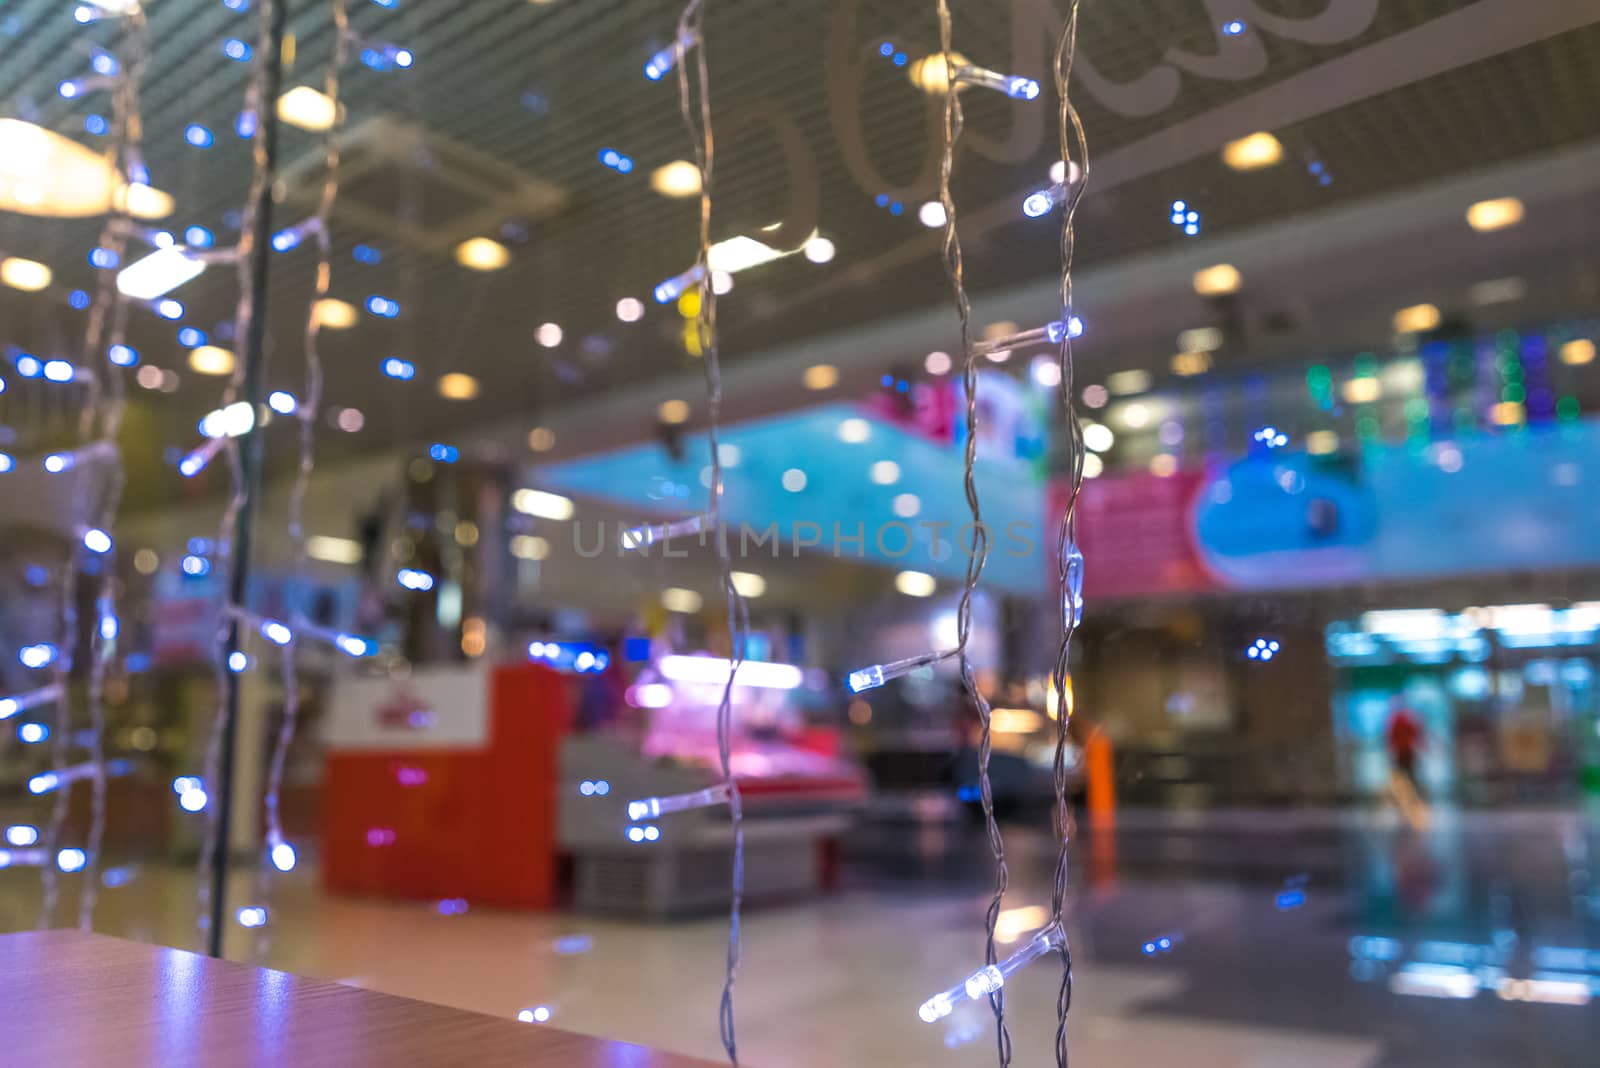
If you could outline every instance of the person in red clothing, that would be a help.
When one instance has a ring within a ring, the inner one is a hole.
[[[1394,773],[1403,778],[1413,794],[1420,798],[1420,785],[1416,772],[1416,759],[1423,740],[1423,731],[1415,715],[1407,706],[1402,696],[1394,695],[1390,702],[1390,713],[1386,734],[1387,745]]]

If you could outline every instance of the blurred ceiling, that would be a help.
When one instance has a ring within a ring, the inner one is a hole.
[[[676,311],[649,301],[652,286],[689,266],[695,253],[696,201],[667,199],[651,189],[652,170],[689,155],[673,78],[648,82],[642,65],[673,36],[678,6],[643,0],[397,0],[391,5],[348,0],[353,28],[371,42],[401,44],[416,55],[411,68],[376,71],[353,61],[343,74],[350,143],[335,230],[332,294],[359,306],[374,293],[401,303],[394,321],[363,314],[356,329],[323,333],[328,406],[357,406],[366,416],[360,433],[324,432],[324,454],[472,435],[497,422],[531,426],[596,397],[694,371]],[[1600,135],[1600,9],[1590,0],[1143,0],[1136,4],[1084,0],[1076,86],[1096,169],[1080,218],[1077,260],[1087,273],[1163,252],[1192,256],[1209,242],[1578,144]],[[709,0],[706,30],[718,143],[715,239],[780,222],[803,236],[813,225],[838,248],[829,264],[795,256],[741,273],[720,311],[724,359],[733,370],[778,348],[919,310],[951,316],[935,237],[916,217],[932,190],[941,104],[911,84],[906,70],[938,45],[931,0]],[[1047,72],[1055,25],[1049,0],[956,3],[955,47],[977,63],[1043,80],[1047,92],[1031,104],[972,89],[963,94],[968,132],[954,182],[972,287],[980,293],[1053,277],[1059,236],[1055,221],[1023,219],[1016,207],[1057,156]],[[152,55],[142,88],[144,153],[154,184],[177,198],[167,227],[207,226],[226,245],[249,178],[249,147],[233,134],[250,68],[223,55],[227,37],[255,43],[256,14],[213,0],[150,0]],[[84,118],[110,107],[103,93],[64,101],[54,87],[87,71],[91,44],[111,46],[119,24],[78,25],[60,0],[15,0],[0,10],[0,114],[28,119],[93,145]],[[0,213],[0,250],[52,265],[57,286],[42,295],[0,290],[1,342],[76,359],[85,317],[65,304],[67,290],[92,287],[97,220],[50,220]],[[129,453],[134,491],[153,501],[181,484],[162,451],[192,445],[196,419],[216,403],[222,380],[188,373],[173,324],[137,312],[131,330],[146,361],[183,375],[175,394],[133,390]],[[299,393],[300,339],[314,256],[310,245],[272,258],[270,387]],[[317,136],[285,126],[280,227],[308,215],[321,164]],[[294,59],[284,85],[318,84],[333,41],[328,4],[293,3]],[[214,269],[179,291],[190,325],[213,332],[233,312],[233,273]],[[74,412],[59,388],[31,382],[0,396],[0,422],[69,423]],[[1271,129],[1285,150],[1278,166],[1236,173],[1218,158],[1222,143],[1257,129]],[[457,264],[454,243],[477,232],[512,249],[507,268],[483,274]],[[472,401],[442,400],[434,385],[448,371],[473,374],[483,387]],[[1187,239],[1167,218],[1180,197],[1204,213],[1201,235]],[[378,372],[389,355],[415,361],[417,378],[397,383]],[[627,296],[646,301],[641,322],[619,323],[614,305]],[[214,147],[195,149],[184,138],[191,122],[215,131]],[[562,325],[561,345],[540,347],[533,331],[546,321]],[[634,161],[626,175],[600,163],[607,147]],[[632,436],[650,432],[655,411],[640,406]],[[358,262],[356,245],[378,249],[381,263]],[[1219,29],[1232,16],[1247,22],[1237,37]]]

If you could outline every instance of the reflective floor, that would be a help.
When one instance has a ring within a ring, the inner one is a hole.
[[[1600,1042],[1600,824],[1573,812],[1437,812],[1425,834],[1404,829],[1390,813],[1259,812],[1121,813],[1115,834],[1080,833],[1074,857],[1072,935],[1076,961],[1071,1040],[1075,1064],[1225,1066],[1593,1065]],[[981,920],[989,874],[984,840],[971,825],[872,827],[849,843],[841,891],[822,901],[755,911],[748,916],[737,998],[741,1061],[755,1067],[995,1064],[993,1017],[985,1004],[971,1001],[935,1025],[920,1023],[916,1006],[981,963]],[[551,1025],[715,1058],[721,1054],[715,1024],[726,929],[717,918],[661,925],[486,911],[442,916],[435,906],[325,898],[309,864],[282,880],[262,964],[503,1016],[541,1003],[552,1008]],[[192,946],[192,872],[146,867],[124,886],[104,892],[97,926],[106,933]],[[1006,1013],[1018,1065],[1050,1064],[1058,964],[1046,957],[1007,983]],[[1018,941],[1041,920],[1049,902],[1050,842],[1036,830],[1007,828],[1012,883],[1001,931]],[[38,900],[28,873],[13,870],[0,885],[0,928],[32,927]],[[250,932],[234,929],[229,955],[242,960],[251,950]]]

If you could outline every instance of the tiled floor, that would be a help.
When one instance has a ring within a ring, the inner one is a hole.
[[[1600,1034],[1600,985],[1591,1005],[1537,1004],[1501,998],[1491,963],[1512,978],[1559,969],[1568,993],[1600,980],[1600,831],[1571,813],[1444,814],[1425,837],[1349,814],[1215,813],[1192,819],[1128,813],[1115,836],[1083,836],[1076,862],[1072,932],[1076,963],[1070,1044],[1077,1065],[1183,1065],[1187,1068],[1590,1065]],[[852,843],[843,890],[825,900],[750,913],[737,994],[741,1062],[755,1067],[987,1065],[996,1062],[993,1018],[985,1004],[971,1001],[934,1026],[917,1019],[917,1004],[981,964],[987,857],[969,830],[899,827],[866,832]],[[552,1007],[552,1025],[713,1057],[721,1055],[716,1026],[726,928],[716,918],[663,925],[474,910],[448,917],[427,906],[323,897],[309,864],[282,880],[263,964],[504,1016],[538,1003]],[[105,891],[96,926],[105,932],[184,946],[193,943],[192,872],[149,867],[123,888]],[[1051,1064],[1058,965],[1046,957],[1007,983],[1006,1011],[1018,1066]],[[1049,842],[1024,828],[1008,831],[1013,877],[1009,908],[1048,906]],[[1489,985],[1469,999],[1403,995],[1390,982],[1396,968],[1418,962]],[[0,928],[32,926],[36,900],[28,873],[10,871],[0,881]],[[245,956],[249,933],[235,929],[229,955]],[[1164,937],[1173,948],[1146,955],[1145,944]]]

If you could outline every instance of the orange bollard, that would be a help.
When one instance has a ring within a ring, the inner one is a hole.
[[[1112,744],[1102,729],[1094,728],[1085,742],[1085,757],[1087,805],[1092,827],[1110,830],[1115,824],[1115,776]]]

